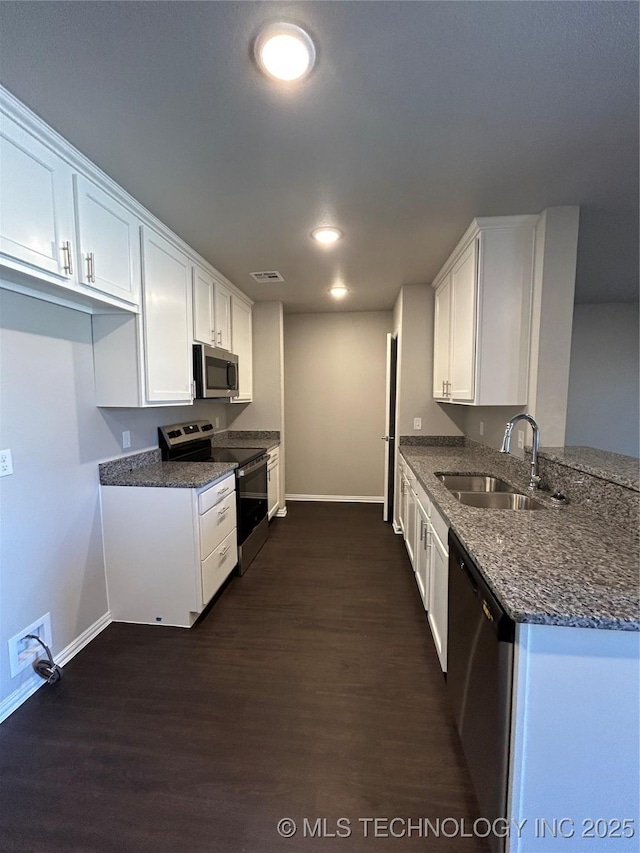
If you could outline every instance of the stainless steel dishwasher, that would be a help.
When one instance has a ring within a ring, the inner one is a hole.
[[[513,668],[513,656],[515,625],[494,596],[471,559],[454,533],[449,534],[448,626],[448,662],[447,685],[460,738],[482,816],[490,821],[506,817]],[[504,851],[504,839],[491,835],[489,839],[494,851]]]

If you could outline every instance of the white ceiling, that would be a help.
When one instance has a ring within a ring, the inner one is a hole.
[[[0,3],[0,74],[4,84],[254,299],[283,299],[288,311],[389,310],[401,284],[430,281],[473,217],[537,212],[550,205],[582,205],[577,294],[578,301],[630,301],[638,298],[638,10],[636,2],[116,2],[7,2]],[[261,77],[250,60],[250,44],[263,22],[281,19],[296,21],[312,32],[318,48],[318,66],[303,84],[282,87]],[[313,244],[308,233],[319,224],[335,224],[345,232],[344,240],[330,249]],[[280,270],[286,284],[256,285],[248,273],[264,269]],[[338,277],[350,288],[349,298],[337,305],[326,293]]]

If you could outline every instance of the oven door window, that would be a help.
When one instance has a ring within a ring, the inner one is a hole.
[[[248,472],[245,476],[237,478],[238,496],[238,510],[239,540],[241,544],[267,515],[267,474],[266,463]]]
[[[227,361],[221,359],[209,357],[205,357],[206,390],[216,390],[234,388],[230,383],[231,378],[229,368],[234,366]]]

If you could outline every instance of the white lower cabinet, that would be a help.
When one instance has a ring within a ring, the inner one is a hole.
[[[430,539],[429,551],[430,557],[429,564],[429,590],[427,607],[429,623],[442,671],[447,672],[447,636],[448,614],[448,545],[444,544],[434,530],[433,522],[431,523],[429,535]]]
[[[267,469],[268,514],[269,520],[276,514],[279,508],[280,476],[279,449],[276,447],[269,451]]]
[[[449,572],[448,536],[449,528],[448,524],[404,460],[400,460],[398,468],[399,479],[402,485],[399,503],[401,510],[399,515],[402,532],[415,575],[418,588],[425,608],[439,661],[444,673],[447,669],[448,578]]]
[[[114,621],[191,627],[238,562],[235,493],[235,476],[231,474],[207,489],[101,486],[102,518],[106,575],[110,612]]]
[[[430,554],[428,547],[429,541],[429,520],[427,511],[418,498],[416,501],[416,542],[414,552],[414,571],[423,604],[426,610],[428,605],[429,580],[430,576],[429,554]]]

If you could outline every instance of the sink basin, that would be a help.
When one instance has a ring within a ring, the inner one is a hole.
[[[530,510],[544,509],[544,506],[528,496],[519,493],[497,492],[472,492],[452,491],[453,496],[461,503],[468,506],[491,509]]]
[[[505,481],[489,475],[470,475],[448,474],[439,474],[438,477],[450,491],[490,493],[499,492],[513,492],[514,488]]]

